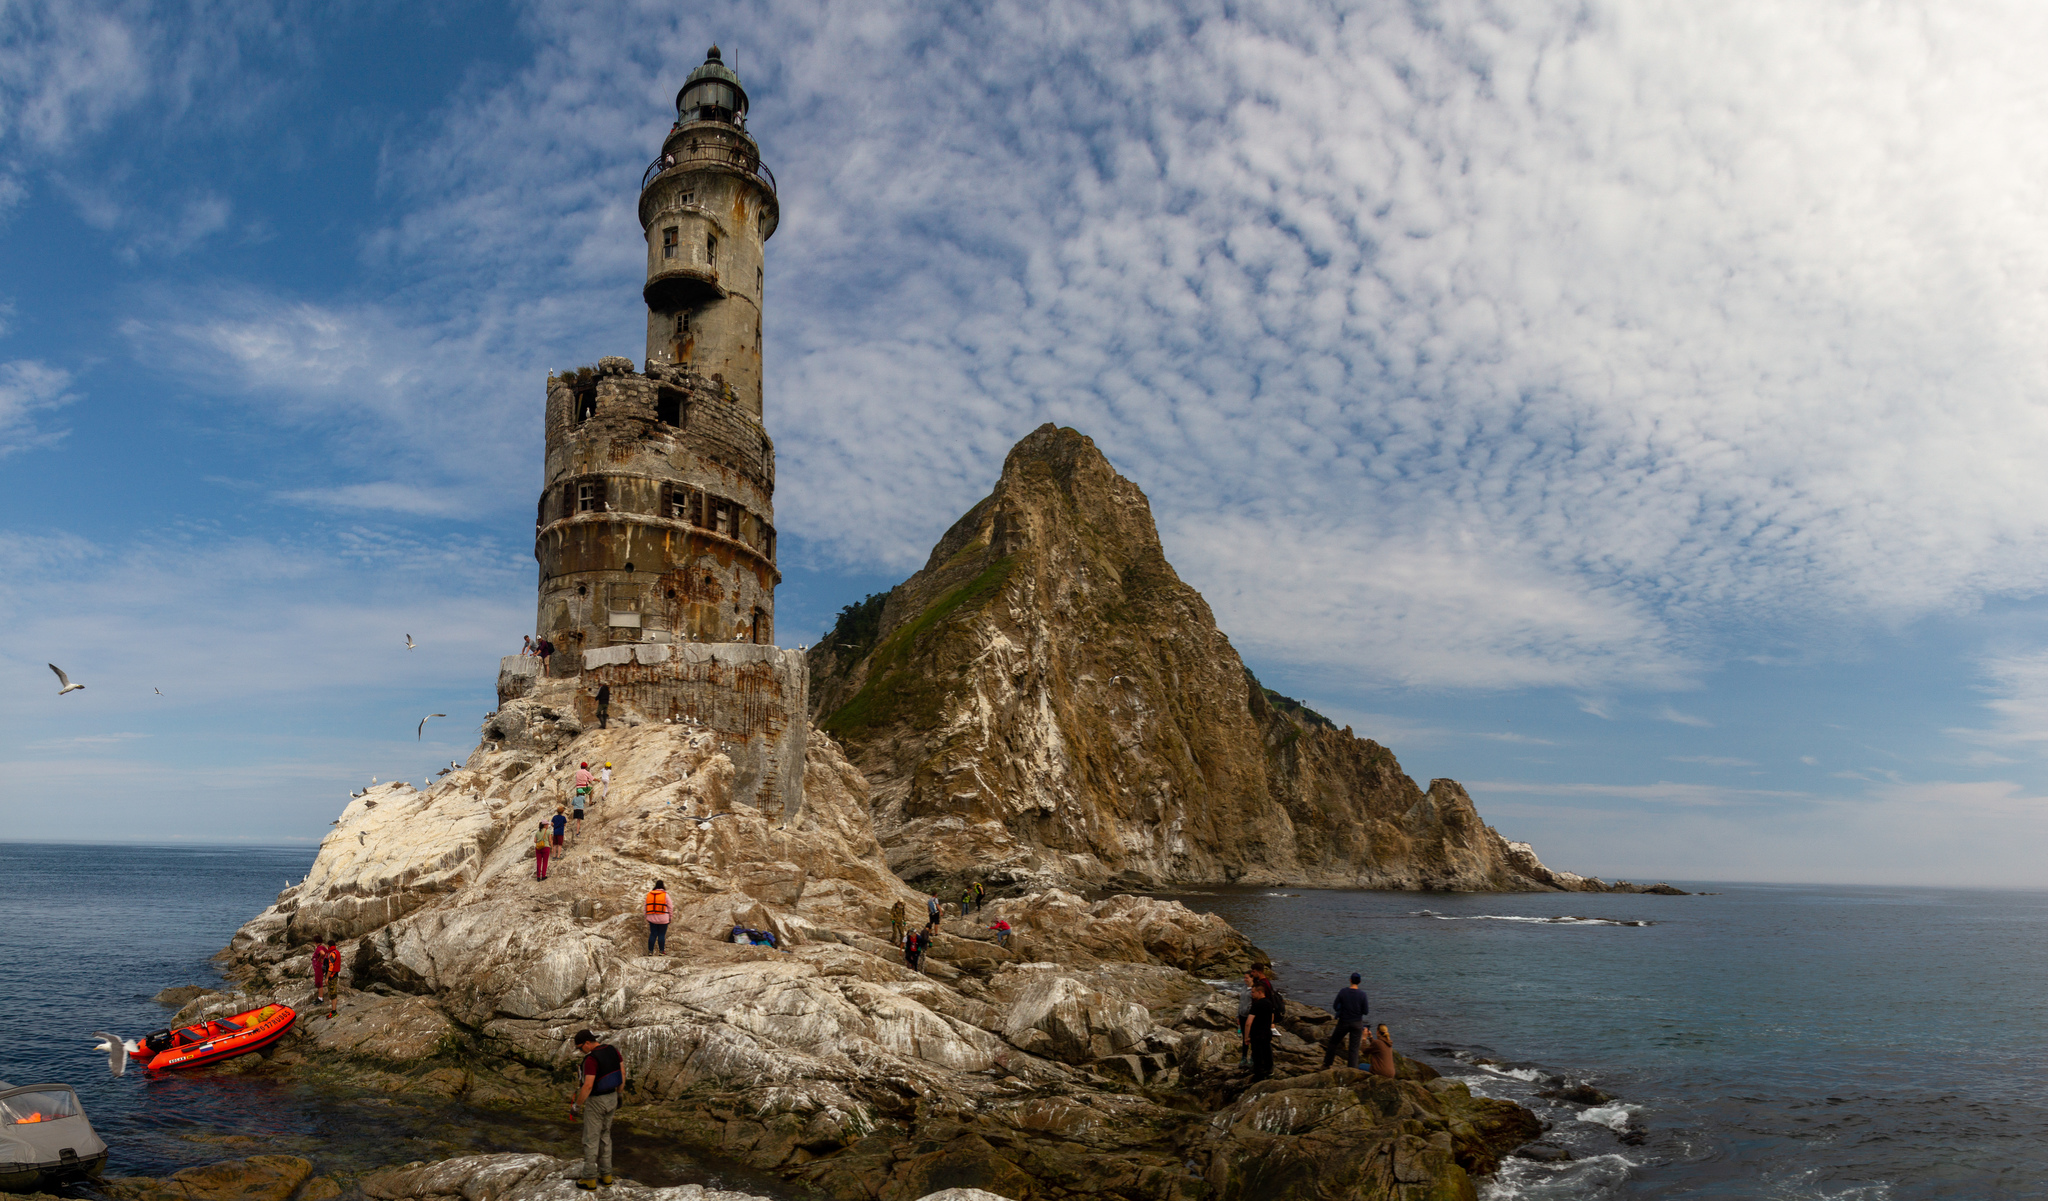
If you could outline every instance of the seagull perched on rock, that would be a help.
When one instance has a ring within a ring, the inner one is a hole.
[[[92,1037],[104,1040],[93,1049],[107,1051],[111,1075],[117,1077],[123,1075],[128,1061],[127,1050],[123,1040],[113,1035],[102,1032],[93,1032]]]
[[[435,717],[446,717],[447,715],[443,713],[434,713],[428,715],[420,720],[416,733],[416,740],[423,739],[423,729],[425,721]]]
[[[57,677],[60,683],[60,696],[76,690],[82,690],[85,686],[71,681],[64,671],[53,664],[48,664],[49,668]]]
[[[362,831],[358,832],[359,845],[364,845],[366,842],[366,833]]]
[[[416,645],[413,640],[412,636],[408,633],[406,636],[406,649],[411,650],[416,649]]]

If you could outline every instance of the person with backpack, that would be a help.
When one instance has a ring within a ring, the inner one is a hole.
[[[599,1041],[587,1028],[574,1034],[575,1047],[584,1054],[580,1074],[581,1084],[571,1103],[572,1115],[580,1116],[583,1124],[583,1157],[582,1174],[576,1182],[579,1188],[589,1191],[613,1184],[611,1125],[626,1083],[622,1056],[616,1049]]]
[[[1272,1036],[1274,1023],[1284,1010],[1284,1001],[1269,979],[1261,979],[1252,987],[1252,998],[1244,1028],[1251,1066],[1251,1081],[1255,1083],[1270,1077],[1273,1070]]]
[[[934,929],[940,924],[943,914],[943,904],[935,894],[931,894],[927,902],[928,916],[927,929]]]

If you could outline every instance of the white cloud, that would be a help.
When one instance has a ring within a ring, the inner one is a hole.
[[[0,458],[25,449],[47,445],[63,437],[65,431],[40,430],[35,423],[38,414],[68,403],[77,398],[69,390],[71,373],[35,360],[16,360],[0,364]]]
[[[1979,665],[1989,682],[1985,689],[1995,695],[1983,706],[1993,714],[1993,723],[1986,728],[1959,728],[1948,730],[1949,735],[1987,746],[2048,752],[2048,651],[2010,653],[1988,658]]]
[[[1467,789],[1476,797],[1486,794],[1515,794],[1589,799],[1598,798],[1633,801],[1663,805],[1699,807],[1720,807],[1754,805],[1762,802],[1811,800],[1812,794],[1795,790],[1740,789],[1717,786],[1661,781],[1650,784],[1599,784],[1566,782],[1481,781],[1467,783]]]
[[[1699,728],[1712,728],[1714,723],[1698,716],[1684,713],[1665,703],[1654,713],[1657,720]]]
[[[1668,756],[1668,761],[1706,766],[1734,768],[1760,766],[1757,762],[1747,759],[1707,755],[1694,755],[1692,756]]]

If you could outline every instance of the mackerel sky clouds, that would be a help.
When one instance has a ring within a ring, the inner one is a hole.
[[[1718,4],[735,5],[717,14],[665,5],[147,5],[0,1],[0,468],[8,480],[0,769],[15,837],[189,836],[179,814],[204,803],[251,837],[318,836],[350,787],[464,757],[502,655],[531,627],[530,527],[545,372],[640,349],[634,192],[685,74],[717,40],[745,78],[784,209],[767,274],[767,423],[779,446],[783,640],[814,641],[838,606],[914,571],[939,532],[986,491],[1014,439],[1047,419],[1087,432],[1151,498],[1171,557],[1264,680],[1393,747],[1413,774],[1465,780],[1488,819],[1562,868],[1671,877],[2048,884],[2031,851],[2048,831],[2048,231],[2046,12],[2037,5]],[[454,714],[437,748],[401,738],[426,711]],[[58,703],[46,660],[89,684]]]

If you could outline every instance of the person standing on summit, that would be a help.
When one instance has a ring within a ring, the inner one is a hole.
[[[1361,987],[1360,973],[1351,973],[1349,985],[1337,993],[1331,1008],[1336,1017],[1336,1026],[1327,1044],[1323,1065],[1326,1069],[1332,1066],[1340,1046],[1348,1038],[1347,1065],[1355,1070],[1359,1065],[1362,1039],[1366,1025],[1365,1019],[1369,1011],[1368,997]]]

